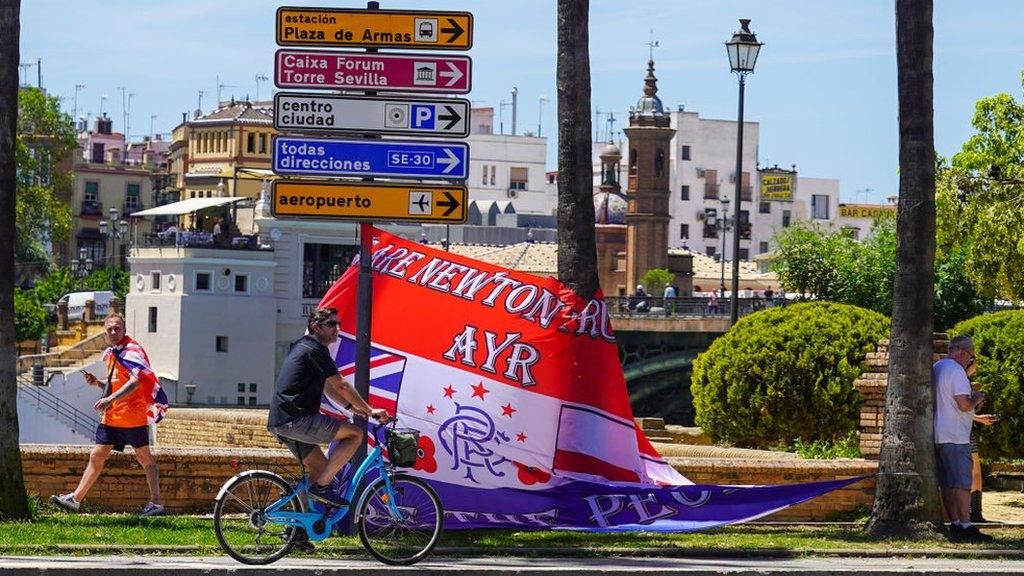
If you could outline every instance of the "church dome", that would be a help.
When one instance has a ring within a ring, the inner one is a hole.
[[[620,158],[622,157],[620,149],[613,143],[609,142],[601,151],[599,155],[601,158],[608,157],[615,157]]]
[[[652,58],[648,63],[647,75],[645,78],[644,94],[638,101],[636,106],[632,111],[632,115],[641,116],[665,116],[666,112],[660,99],[657,95],[657,80],[654,74],[654,62]]]
[[[621,195],[611,192],[600,192],[594,195],[595,218],[596,224],[626,224],[625,217],[628,206],[626,199]]]

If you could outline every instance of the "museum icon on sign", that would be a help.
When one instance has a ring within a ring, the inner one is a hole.
[[[437,64],[433,62],[414,62],[414,76],[413,81],[414,85],[432,86],[436,85],[437,69]]]

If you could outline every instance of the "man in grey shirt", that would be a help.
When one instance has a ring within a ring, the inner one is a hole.
[[[972,477],[972,461],[970,443],[970,433],[975,409],[984,404],[985,396],[982,392],[973,392],[966,371],[974,364],[975,358],[973,341],[968,336],[957,336],[950,341],[948,357],[933,364],[932,377],[935,395],[934,436],[936,451],[938,479],[944,506],[951,522],[950,535],[953,540],[980,542],[990,541],[992,537],[982,533],[970,523],[970,493]]]

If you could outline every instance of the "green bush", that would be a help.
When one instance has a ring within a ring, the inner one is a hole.
[[[974,340],[977,363],[977,370],[973,378],[987,397],[986,404],[980,409],[980,413],[995,413],[1000,415],[1000,421],[991,426],[975,425],[981,455],[987,459],[1024,457],[1024,444],[1021,440],[1024,435],[1024,388],[1024,311],[1010,310],[980,316],[961,322],[948,332],[952,335],[968,335]]]
[[[15,289],[14,297],[15,325],[16,339],[19,341],[37,339],[44,334],[46,327],[46,312],[42,305],[37,301],[31,291],[23,291],[19,289]]]
[[[746,447],[763,448],[791,444],[798,439],[804,444],[820,440],[837,441],[856,429],[861,399],[851,384],[862,373],[865,354],[875,350],[877,342],[888,334],[889,320],[882,314],[854,306],[827,302],[810,302],[765,310],[743,318],[726,334],[719,338],[694,361],[691,389],[696,413],[696,422],[712,439]]]

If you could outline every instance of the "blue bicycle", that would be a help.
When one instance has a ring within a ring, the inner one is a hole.
[[[439,498],[433,489],[419,478],[396,472],[396,468],[413,466],[416,456],[418,431],[395,428],[393,423],[382,427],[390,461],[386,461],[379,441],[355,472],[343,495],[347,502],[355,502],[352,524],[368,552],[383,563],[395,565],[410,565],[426,557],[438,542],[443,529],[443,513]],[[268,564],[288,555],[302,530],[311,542],[321,541],[331,535],[336,525],[345,519],[350,506],[338,508],[326,507],[320,513],[307,493],[310,481],[304,467],[300,479],[294,487],[278,474],[264,470],[250,470],[238,474],[227,481],[217,494],[214,512],[214,531],[226,554],[245,564]],[[365,488],[355,494],[366,479]]]

